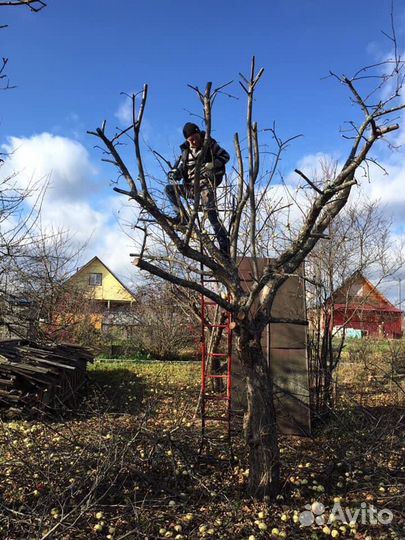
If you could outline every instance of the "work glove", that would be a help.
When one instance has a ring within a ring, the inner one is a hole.
[[[215,167],[214,163],[212,162],[206,162],[204,166],[204,171],[209,172],[213,171]]]
[[[177,181],[179,178],[179,173],[178,169],[171,169],[173,170],[169,171],[168,176],[167,174],[169,180],[173,182]]]
[[[215,175],[215,167],[214,163],[210,162],[207,162],[202,168],[202,172],[203,176],[209,179],[213,179]]]

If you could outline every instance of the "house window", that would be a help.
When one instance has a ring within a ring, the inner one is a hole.
[[[90,273],[89,276],[89,285],[92,286],[101,286],[102,284],[102,273]]]

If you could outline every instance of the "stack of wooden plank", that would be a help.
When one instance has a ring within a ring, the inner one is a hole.
[[[18,410],[31,412],[57,409],[61,405],[73,406],[77,403],[78,391],[86,380],[86,373],[87,363],[93,361],[94,356],[91,351],[82,347],[70,344],[50,345],[41,345],[28,340],[16,339],[0,342],[0,408]]]

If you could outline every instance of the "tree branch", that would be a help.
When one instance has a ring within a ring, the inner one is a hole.
[[[234,312],[238,309],[236,305],[227,301],[213,291],[203,286],[196,282],[187,280],[171,274],[163,269],[140,258],[138,258],[133,261],[134,266],[146,271],[169,282],[182,287],[193,290],[209,298],[223,308],[228,311]]]

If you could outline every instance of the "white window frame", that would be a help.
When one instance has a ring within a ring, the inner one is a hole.
[[[100,286],[102,285],[102,273],[98,272],[91,272],[93,273],[89,273],[89,285],[93,287]]]

